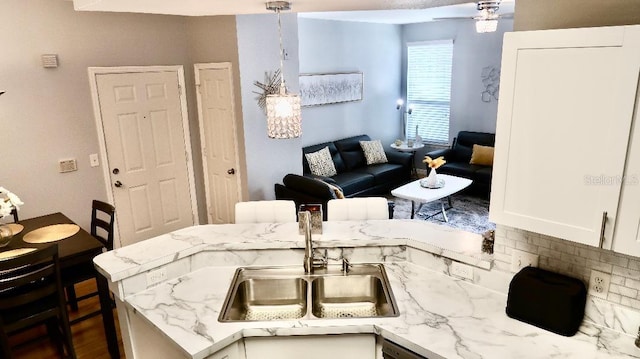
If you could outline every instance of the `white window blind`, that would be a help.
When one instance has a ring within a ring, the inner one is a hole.
[[[407,126],[407,134],[409,138],[415,138],[417,125],[419,134],[425,143],[442,144],[447,144],[449,139],[449,128],[452,62],[453,54],[453,40],[407,43],[408,62],[407,67],[407,104],[413,108],[412,114],[408,115]]]

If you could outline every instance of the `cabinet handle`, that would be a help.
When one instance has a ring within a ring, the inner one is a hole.
[[[608,212],[604,211],[602,217],[601,228],[600,233],[600,237],[599,248],[603,248],[604,241],[605,239],[604,234],[605,236],[605,230],[607,217],[607,213]]]

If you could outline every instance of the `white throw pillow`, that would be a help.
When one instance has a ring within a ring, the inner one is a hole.
[[[324,147],[324,148],[316,152],[304,154],[307,160],[312,174],[319,176],[331,177],[337,174],[334,162],[333,162],[330,151],[328,147]]]
[[[383,147],[380,140],[375,140],[373,141],[360,141],[360,144],[363,150],[366,159],[367,165],[382,163],[387,163],[388,161]]]

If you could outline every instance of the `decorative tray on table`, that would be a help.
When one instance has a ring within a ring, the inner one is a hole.
[[[429,185],[427,180],[426,178],[421,180],[420,181],[420,186],[426,188],[432,189],[436,189],[444,187],[445,183],[445,180],[441,178],[438,178],[436,181],[435,185]]]

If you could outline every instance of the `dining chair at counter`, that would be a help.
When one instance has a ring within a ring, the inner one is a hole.
[[[50,338],[55,339],[59,354],[64,358],[76,358],[64,295],[61,282],[59,257],[57,244],[51,244],[46,248],[31,251],[5,260],[0,261],[0,340],[2,357],[8,359],[14,358],[8,339],[10,335],[37,325],[45,325]]]

